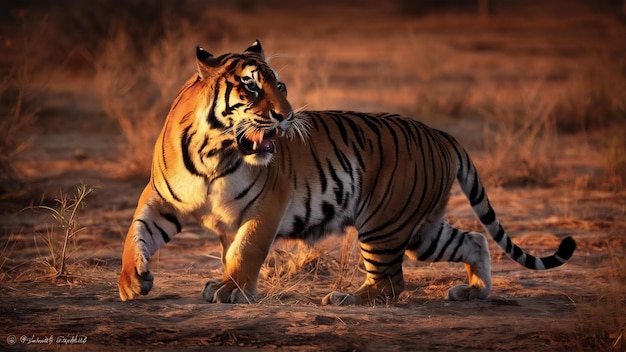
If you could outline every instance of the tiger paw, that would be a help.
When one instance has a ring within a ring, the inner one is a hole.
[[[145,248],[133,248],[125,248],[122,260],[122,269],[118,283],[119,295],[122,301],[132,300],[139,295],[147,295],[153,286],[153,276],[150,272],[148,267],[149,257],[145,252]]]
[[[227,281],[207,281],[203,290],[203,297],[207,302],[214,303],[230,303],[234,304],[243,303],[251,303],[257,301],[256,292],[250,292],[246,290],[242,290],[235,282],[229,280]]]
[[[126,270],[122,270],[118,284],[120,299],[123,301],[131,300],[135,298],[139,295],[147,295],[153,286],[153,275],[147,270],[142,272],[141,274],[133,268],[131,273]]]
[[[475,299],[485,300],[489,292],[490,291],[477,287],[463,284],[452,287],[448,292],[448,299],[455,301],[467,301]]]
[[[329,305],[340,306],[355,305],[362,303],[358,301],[357,297],[351,294],[344,293],[333,291],[325,296],[322,300],[322,305]]]

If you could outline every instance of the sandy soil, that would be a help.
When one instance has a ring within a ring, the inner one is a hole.
[[[573,235],[579,246],[569,264],[547,272],[530,272],[507,259],[497,247],[492,246],[494,290],[486,301],[451,302],[444,299],[447,289],[465,280],[462,264],[420,264],[407,259],[405,270],[407,285],[398,302],[376,307],[321,307],[321,297],[337,287],[355,289],[363,279],[353,241],[332,237],[310,249],[282,242],[261,274],[261,302],[248,305],[208,304],[201,299],[203,283],[220,275],[219,246],[217,239],[191,223],[152,259],[155,287],[149,295],[131,302],[120,302],[117,291],[123,239],[145,179],[120,178],[117,152],[124,141],[115,125],[104,118],[87,77],[73,77],[52,85],[45,100],[48,108],[24,134],[33,143],[17,163],[28,181],[24,188],[0,197],[0,274],[0,349],[55,350],[170,350],[177,348],[201,350],[388,351],[425,350],[584,350],[599,348],[623,347],[623,331],[615,330],[615,315],[622,325],[626,314],[624,291],[626,236],[626,191],[589,188],[587,182],[601,167],[603,141],[612,131],[601,130],[559,137],[556,172],[548,186],[488,187],[488,193],[505,228],[519,245],[534,254],[551,254],[562,238]],[[243,16],[249,26],[232,35],[225,47],[231,51],[263,34],[270,39],[263,45],[271,52],[315,52],[322,62],[317,68],[332,70],[324,82],[325,95],[297,82],[289,89],[298,105],[310,104],[312,108],[332,108],[411,111],[415,102],[406,96],[411,89],[410,67],[402,67],[406,40],[425,41],[432,47],[445,46],[452,55],[469,55],[466,68],[461,58],[439,67],[438,79],[453,88],[475,84],[479,92],[502,80],[501,90],[515,92],[518,86],[505,82],[530,74],[542,75],[555,66],[575,65],[565,50],[578,40],[606,40],[610,47],[625,28],[611,21],[603,27],[592,21],[576,35],[559,37],[559,47],[528,40],[516,45],[508,41],[522,26],[496,33],[503,25],[475,20],[472,13],[455,20],[447,15],[417,19],[400,17],[390,21],[372,22],[377,11],[369,9],[351,30],[341,26],[343,14],[331,16],[331,10],[321,10],[302,22],[298,37],[279,36],[280,20],[270,29],[258,30],[268,11]],[[79,214],[79,223],[87,228],[76,236],[78,249],[70,253],[71,275],[52,281],[41,268],[49,253],[41,240],[53,223],[49,211],[27,208],[31,204],[55,205],[54,196],[73,193],[80,183],[96,187]],[[450,221],[469,229],[478,226],[464,197],[455,189],[449,208]],[[469,144],[476,140],[462,131],[481,131],[477,120],[451,122],[446,119],[430,121],[449,131],[460,132]],[[539,37],[554,30],[550,21],[538,17],[541,27],[527,35]],[[497,54],[482,62],[486,43],[496,47]],[[346,266],[341,259],[342,248],[353,248]],[[289,86],[293,66],[280,73]],[[519,55],[529,71],[519,72]],[[378,73],[359,80],[359,76],[372,70]],[[468,99],[479,100],[482,95],[474,92]],[[380,58],[391,51],[391,61]],[[405,77],[401,85],[392,82]]]

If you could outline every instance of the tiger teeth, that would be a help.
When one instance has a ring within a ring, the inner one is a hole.
[[[257,150],[257,146],[258,144],[255,140],[253,143],[252,150]]]

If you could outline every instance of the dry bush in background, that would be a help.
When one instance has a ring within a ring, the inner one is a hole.
[[[24,67],[14,67],[0,82],[0,190],[0,194],[14,190],[20,187],[21,179],[19,173],[15,168],[15,160],[29,145],[29,141],[19,133],[33,122],[36,110],[25,104],[27,91],[26,85],[28,73]]]
[[[192,60],[193,50],[198,42],[187,25],[167,29],[162,40],[156,41],[154,46],[142,56],[132,54],[134,43],[129,35],[124,30],[119,30],[105,43],[101,54],[97,57],[95,65],[95,86],[100,95],[102,106],[106,116],[118,123],[127,143],[119,152],[122,157],[120,161],[124,166],[124,176],[138,175],[144,177],[149,176],[154,143],[164,122],[171,103],[183,82],[194,69]]]
[[[446,73],[446,65],[454,59],[455,53],[447,46],[434,41],[427,41],[417,38],[412,31],[409,35],[409,40],[411,51],[412,68],[417,76],[417,81],[411,82],[416,92],[415,103],[417,114],[429,117],[441,115],[458,116],[465,112],[467,105],[468,92],[470,88],[469,76],[457,73],[457,80],[452,84],[445,82]],[[398,60],[406,60],[403,56]],[[460,80],[458,78],[465,78]]]
[[[115,35],[117,31],[123,30],[133,45],[128,48],[128,55],[141,57],[150,52],[153,45],[165,36],[168,21],[182,19],[197,20],[199,14],[193,1],[187,0],[174,1],[162,0],[129,0],[122,2],[114,2],[107,0],[77,1],[70,0],[59,0],[45,6],[34,6],[33,9],[43,9],[42,16],[47,24],[46,42],[41,44],[44,49],[45,61],[56,66],[62,65],[68,70],[82,72],[93,70],[94,61],[102,53],[102,44]]]
[[[0,194],[7,192],[14,191],[20,187],[23,180],[15,166],[15,161],[21,153],[29,147],[31,141],[21,132],[35,121],[35,116],[37,112],[36,102],[32,86],[32,79],[35,63],[31,58],[31,53],[35,51],[33,38],[37,35],[38,28],[32,29],[28,27],[22,13],[17,14],[21,22],[21,27],[19,37],[20,54],[15,57],[14,64],[5,72],[0,80]]]
[[[626,56],[613,56],[609,53],[607,48],[593,50],[591,57],[578,61],[577,69],[573,72],[556,103],[553,113],[559,130],[565,132],[583,132],[626,122]]]
[[[483,109],[484,122],[483,133],[484,148],[486,152],[486,157],[476,161],[484,182],[491,185],[504,186],[529,185],[549,185],[549,180],[555,173],[553,162],[557,148],[557,132],[552,112],[554,103],[543,98],[541,82],[530,88],[523,88],[516,101],[500,102],[497,95]]]
[[[41,8],[48,33],[45,48],[46,59],[39,58],[40,63],[50,66],[61,67],[71,73],[95,75],[94,88],[101,100],[102,108],[106,116],[118,124],[127,144],[120,147],[121,176],[133,176],[146,177],[150,171],[150,163],[154,141],[159,132],[176,92],[193,69],[193,53],[199,37],[214,37],[220,25],[219,20],[191,28],[190,22],[198,23],[205,12],[196,10],[203,4],[185,0],[176,2],[164,0],[133,0],[117,3],[105,0],[84,1],[61,0],[53,5]]]
[[[281,76],[281,79],[284,80],[287,86],[289,100],[295,110],[320,109],[324,109],[324,103],[326,96],[325,92],[329,86],[329,77],[331,73],[332,65],[328,59],[314,55],[305,49],[297,55],[286,57],[287,64],[298,69],[292,69],[289,77]],[[274,67],[280,74],[282,66]],[[271,56],[267,62],[272,65]]]

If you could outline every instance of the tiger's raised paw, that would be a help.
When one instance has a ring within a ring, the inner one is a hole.
[[[122,301],[132,300],[139,295],[147,295],[153,286],[153,282],[154,278],[149,269],[149,255],[145,246],[131,246],[125,245],[122,261],[122,269],[118,283],[119,294]]]
[[[140,274],[134,269],[130,273],[126,270],[122,270],[118,284],[119,294],[122,301],[132,300],[139,295],[147,295],[152,288],[154,277],[148,270]]]
[[[203,297],[207,302],[214,303],[229,303],[233,304],[248,303],[252,303],[258,300],[255,292],[242,291],[238,285],[232,281],[207,281],[203,290]]]

